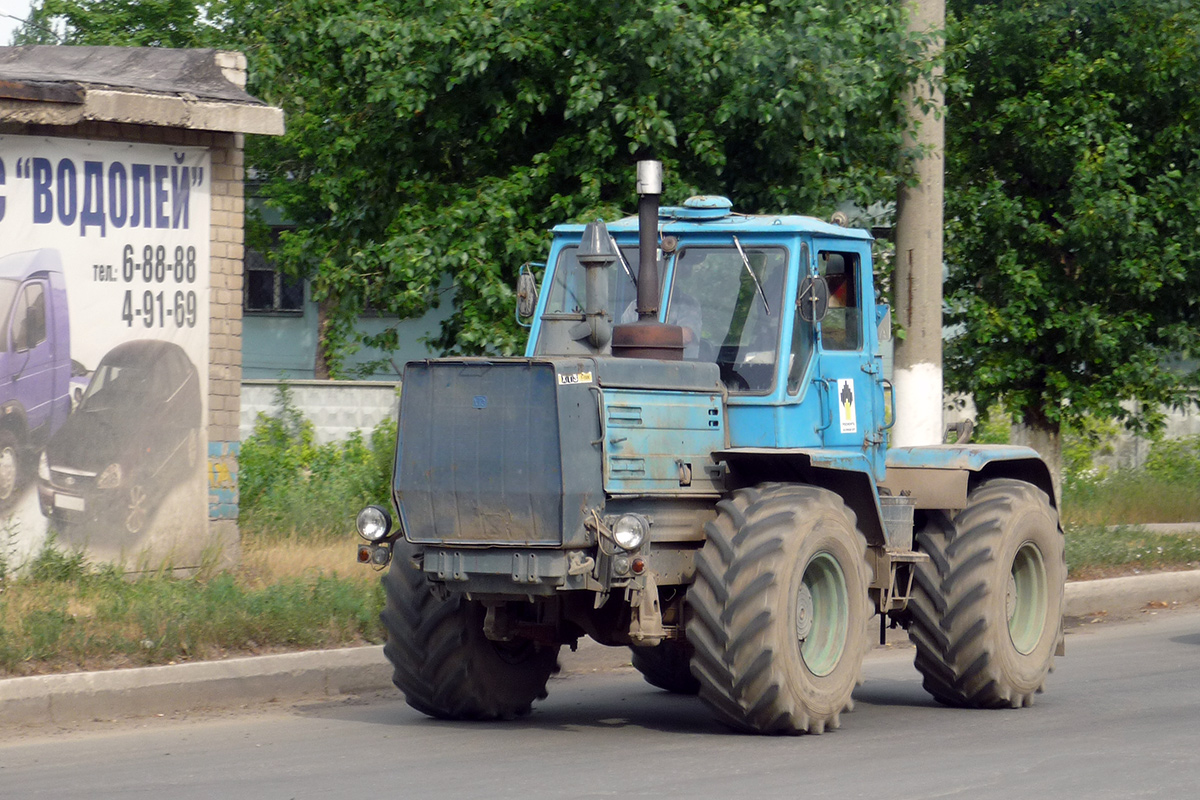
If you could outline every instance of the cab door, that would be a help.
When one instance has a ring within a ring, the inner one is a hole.
[[[32,431],[39,429],[49,421],[53,410],[55,353],[48,336],[47,313],[47,286],[44,280],[37,278],[26,281],[18,292],[11,310],[8,336],[13,394],[25,410],[27,427]]]
[[[817,382],[820,388],[825,415],[822,432],[823,447],[861,451],[868,459],[878,479],[883,477],[883,409],[879,360],[874,357],[874,327],[868,327],[868,316],[873,316],[874,302],[869,296],[870,284],[864,268],[870,263],[869,244],[851,241],[818,239],[814,242],[816,272],[824,278],[829,290],[829,307],[824,317],[817,325]]]

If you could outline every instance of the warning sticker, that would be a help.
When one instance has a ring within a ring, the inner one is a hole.
[[[588,384],[593,382],[593,373],[589,371],[572,374],[562,374],[558,375],[558,382],[560,385],[583,384]]]
[[[837,379],[840,432],[844,434],[853,434],[857,432],[856,415],[856,405],[853,379]]]

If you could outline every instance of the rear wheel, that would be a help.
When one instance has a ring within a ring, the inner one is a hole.
[[[694,695],[699,692],[700,684],[690,671],[690,663],[693,651],[689,643],[677,641],[665,641],[654,647],[632,647],[632,664],[651,685],[672,693]]]
[[[434,595],[423,573],[416,569],[409,560],[411,549],[403,542],[397,543],[391,566],[383,581],[387,603],[380,617],[388,633],[384,653],[394,667],[393,682],[403,692],[409,705],[421,712],[440,719],[467,720],[507,719],[528,714],[533,700],[545,698],[548,679],[557,668],[558,646],[545,646],[526,640],[493,643],[483,634],[484,605],[455,594],[444,600]]]
[[[1058,518],[1045,493],[1024,481],[997,479],[982,484],[970,494],[966,506],[952,521],[937,514],[917,536],[917,546],[931,558],[917,568],[910,607],[910,635],[916,646],[916,666],[924,677],[923,686],[940,702],[953,706],[986,708],[1032,706],[1035,694],[1041,692],[1060,639],[1066,567]]]
[[[837,495],[819,487],[766,484],[738,491],[718,504],[718,517],[706,525],[707,540],[697,559],[696,581],[687,594],[692,614],[685,631],[695,650],[691,669],[700,683],[700,695],[723,722],[743,731],[767,734],[819,733],[839,726],[841,712],[849,707],[867,645],[868,596],[864,538],[856,528],[854,515]]]

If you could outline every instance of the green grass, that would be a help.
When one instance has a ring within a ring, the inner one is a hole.
[[[1063,520],[1065,524],[1080,525],[1138,525],[1158,523],[1200,522],[1200,481],[1194,482],[1157,476],[1141,470],[1121,470],[1097,480],[1083,482],[1067,483],[1063,492]]]
[[[1073,525],[1066,528],[1066,558],[1070,579],[1084,579],[1157,570],[1194,568],[1200,565],[1200,533],[1154,533],[1137,526],[1119,526]]]
[[[146,665],[218,658],[229,655],[344,646],[381,641],[378,615],[383,599],[376,571],[353,562],[353,542],[279,541],[261,546],[249,543],[240,568],[183,578],[161,573],[130,578],[109,567],[91,567],[81,556],[46,548],[30,566],[0,583],[0,677],[48,672]]]
[[[1070,459],[1063,489],[1062,518],[1066,532],[1067,563],[1072,578],[1092,578],[1154,570],[1195,568],[1200,565],[1200,534],[1152,532],[1141,526],[1163,523],[1200,523],[1200,438],[1192,437],[1155,442],[1143,467],[1103,471],[1092,469],[1091,460],[1078,453]]]
[[[388,504],[392,462],[396,439],[396,421],[384,420],[367,437],[355,432],[344,441],[317,444],[314,427],[295,406],[289,389],[285,384],[278,387],[275,415],[260,414],[251,435],[242,443],[239,455],[239,526],[245,536],[275,536],[281,533],[321,536],[336,534],[352,537],[354,514],[368,503]]]

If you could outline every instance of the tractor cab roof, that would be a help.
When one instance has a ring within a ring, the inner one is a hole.
[[[691,233],[711,234],[726,231],[734,233],[806,234],[827,237],[870,241],[874,237],[866,230],[839,226],[810,216],[779,214],[755,215],[735,212],[728,198],[717,196],[697,196],[688,199],[682,206],[664,206],[659,209],[660,231],[665,235],[679,235]],[[614,235],[623,234],[636,235],[638,220],[635,214],[607,224],[608,230]],[[585,226],[575,223],[558,225],[553,228],[554,234],[581,236]]]

